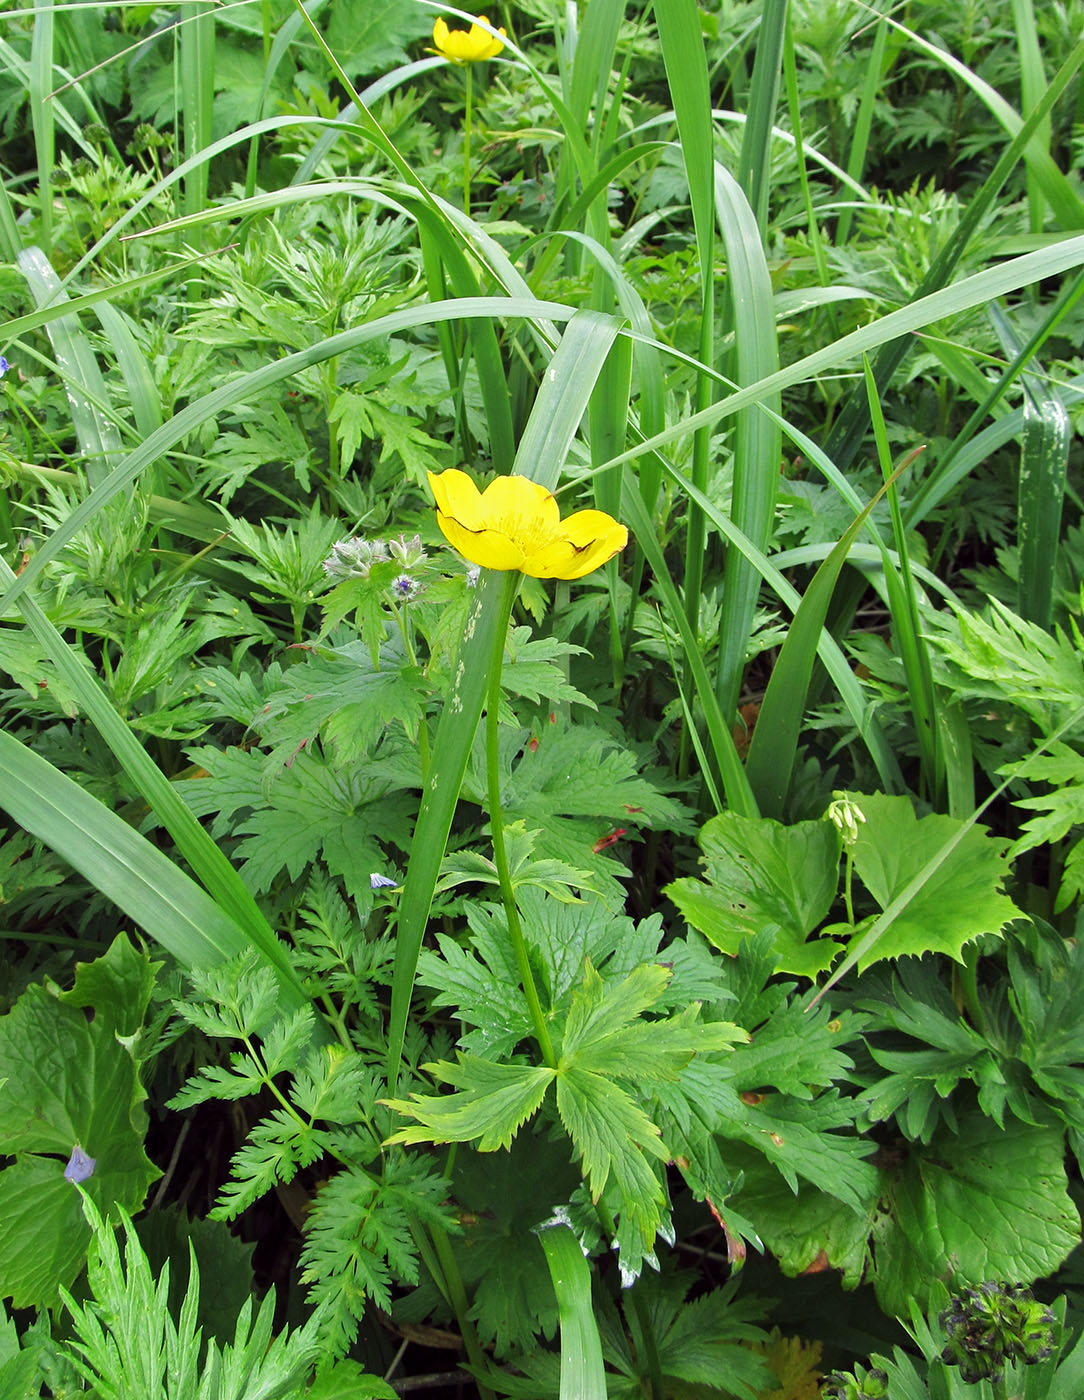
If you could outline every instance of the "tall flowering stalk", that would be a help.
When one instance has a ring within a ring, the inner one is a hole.
[[[507,574],[489,672],[486,719],[486,749],[488,802],[495,864],[511,940],[537,1043],[547,1065],[556,1069],[556,1057],[530,965],[512,883],[506,845],[499,784],[498,717],[507,626],[522,575],[570,580],[581,578],[609,560],[627,544],[628,530],[604,512],[588,509],[562,520],[555,498],[545,487],[522,476],[500,476],[481,493],[466,473],[453,469],[428,477],[437,506],[437,523],[448,542],[471,563]]]
[[[487,60],[498,55],[503,49],[503,43],[485,28],[489,23],[487,16],[481,15],[478,22],[472,23],[470,30],[450,29],[443,17],[438,17],[434,25],[433,40],[436,51],[453,63],[464,68],[465,86],[464,159],[463,186],[464,212],[470,216],[472,96],[472,66],[475,62]],[[500,28],[496,33],[506,37],[505,28]]]

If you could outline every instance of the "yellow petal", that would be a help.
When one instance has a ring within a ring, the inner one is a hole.
[[[472,24],[469,37],[472,43],[473,55],[474,60],[486,60],[495,56],[503,50],[504,45],[490,34],[478,24]],[[482,24],[489,24],[488,16],[483,15],[479,17]],[[502,28],[498,31],[502,37],[506,37],[506,31]]]
[[[488,568],[501,571],[522,570],[524,563],[523,552],[516,543],[498,531],[486,529],[472,531],[465,528],[457,521],[438,512],[437,519],[438,525],[448,542],[469,562]]]
[[[575,513],[564,520],[560,532],[580,548],[596,539],[611,538],[616,530],[620,539],[613,552],[625,547],[627,543],[627,529],[605,512],[589,509]]]
[[[442,15],[435,20],[433,32],[433,41],[438,50],[443,52],[448,39],[449,31],[448,26]]]
[[[557,538],[542,548],[532,552],[524,565],[524,571],[534,577],[553,577],[571,580],[583,577],[608,561],[627,544],[627,530],[604,512],[590,510],[575,514],[562,523]]]
[[[476,531],[483,528],[483,512],[482,497],[473,481],[466,472],[456,469],[448,469],[438,475],[429,471],[428,479],[439,512],[456,520],[468,530]]]
[[[486,487],[481,496],[481,510],[486,522],[491,523],[498,519],[519,519],[532,522],[538,521],[541,526],[556,529],[560,518],[559,508],[551,493],[544,486],[522,475],[498,476]]]
[[[522,570],[527,575],[537,578],[568,578],[573,576],[567,571],[576,567],[579,560],[579,553],[569,540],[562,538],[556,538],[544,546],[531,552],[525,560]]]

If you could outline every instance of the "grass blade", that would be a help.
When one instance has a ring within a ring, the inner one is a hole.
[[[184,152],[187,159],[192,160],[211,143],[213,132],[214,70],[215,56],[215,26],[213,6],[203,0],[193,0],[181,6],[182,23],[180,33],[181,100],[183,114]],[[183,200],[185,213],[196,213],[207,206],[209,162],[195,164],[185,179]]]
[[[561,1361],[560,1400],[606,1400],[607,1389],[600,1337],[595,1319],[591,1291],[591,1269],[576,1236],[567,1224],[556,1223],[542,1227],[538,1232],[546,1257],[557,1301],[561,1338]]]
[[[708,72],[699,11],[693,0],[670,0],[654,9],[687,179],[699,262],[702,306],[698,356],[702,366],[714,367],[714,288],[715,192],[712,113]],[[700,509],[690,501],[687,525],[684,588],[685,605],[694,633],[697,627],[706,541],[706,525]],[[707,487],[710,446],[709,432],[696,428],[693,438],[692,478],[701,490]],[[711,402],[714,388],[710,375],[701,371],[697,378],[696,399],[697,411],[705,410]]]
[[[746,760],[745,771],[762,815],[782,821],[813,667],[833,590],[850,550],[872,512],[889,487],[887,483],[859,513],[815,573],[795,613],[766,688]]]
[[[153,845],[91,795],[11,735],[0,730],[0,805],[14,820],[56,852],[187,967],[206,967],[243,954],[250,943],[212,899]],[[297,1009],[309,1003],[294,981],[280,978],[283,1009]]]
[[[866,64],[864,83],[852,134],[846,170],[849,177],[856,182],[861,179],[865,164],[877,95],[886,75],[885,55],[887,47],[888,29],[882,18],[876,25],[873,47]],[[848,240],[854,209],[849,207],[841,212],[836,228],[835,242],[841,246]]]
[[[754,817],[759,814],[754,796],[736,749],[732,735],[716,697],[714,687],[702,657],[697,637],[682,598],[672,578],[657,538],[654,518],[647,510],[634,475],[626,469],[623,482],[622,517],[628,524],[653,574],[673,624],[681,637],[685,664],[696,695],[701,704],[711,746],[711,754],[721,779],[728,806],[744,815]]]
[[[240,876],[121,718],[81,655],[67,644],[31,595],[24,595],[19,604],[29,627],[73,694],[81,710],[94,725],[137,790],[142,795],[220,911],[244,940],[244,946],[252,945],[275,970],[281,984],[290,986],[295,1004],[306,1002],[300,983],[280,943]],[[5,560],[0,559],[0,577],[10,581],[15,578]]]
[[[1019,55],[1021,83],[1021,103],[1023,111],[1029,111],[1039,103],[1046,88],[1046,80],[1040,48],[1032,0],[1012,0],[1012,9]],[[1027,188],[1030,228],[1035,234],[1043,231],[1045,203],[1040,182],[1033,168],[1029,167],[1027,173]],[[1049,156],[1051,140],[1051,123],[1048,115],[1035,131],[1034,144]]]
[[[55,160],[55,110],[50,98],[53,88],[54,42],[54,6],[37,1],[33,28],[29,77],[29,97],[38,175],[38,200],[41,225],[40,238],[46,249],[51,248],[52,206],[52,172]]]
[[[878,456],[889,500],[893,535],[899,568],[894,568],[886,553],[882,562],[894,633],[903,664],[927,795],[937,805],[943,790],[943,763],[939,749],[939,731],[931,666],[921,627],[916,586],[911,567],[908,540],[895,483],[899,471],[893,475],[887,429],[868,357],[864,362],[864,371]],[[919,454],[912,451],[905,460],[905,466]]]
[[[707,425],[713,425],[753,404],[829,369],[836,368],[869,351],[939,321],[1084,264],[1084,235],[1078,235],[991,267],[911,303],[872,322],[751,385],[739,389],[719,401],[629,449],[614,461],[628,461],[656,450]]]
[[[398,311],[325,339],[309,347],[242,375],[186,406],[131,453],[85,498],[36,552],[17,578],[12,579],[0,600],[0,613],[6,612],[62,550],[112,498],[137,479],[144,469],[179,443],[196,427],[249,396],[302,370],[375,339],[419,325],[431,325],[441,320],[489,317],[569,319],[575,313],[560,304],[519,298],[482,298],[463,301],[455,300]]]
[[[1030,146],[1032,138],[1076,74],[1084,60],[1084,42],[1083,38],[1071,51],[1039,102],[1023,123],[1013,128],[1012,138],[981,187],[970,199],[955,230],[938,254],[915,294],[912,306],[930,297],[947,284],[956,265],[989,212],[998,193]],[[826,445],[827,454],[844,470],[849,466],[864,435],[868,420],[868,401],[864,390],[856,387],[835,424]],[[878,389],[882,392],[906,356],[913,342],[901,337],[892,344],[886,344],[877,358],[874,369]],[[1084,221],[1074,214],[1067,227],[1079,227]],[[941,60],[949,57],[940,50],[932,49]],[[903,29],[885,16],[882,22]],[[1069,202],[1074,210],[1078,202],[1074,196]]]
[[[891,792],[903,791],[905,787],[897,762],[846,658],[829,632],[821,631],[818,653],[875,765],[885,790]],[[770,559],[766,557],[700,492],[698,501],[706,516],[724,536],[732,547],[741,551],[792,614],[797,613],[802,598]],[[665,458],[661,457],[664,470],[673,482],[691,496],[698,495],[697,488]],[[625,504],[630,523],[635,522],[634,512]],[[728,791],[729,805],[739,806],[731,798]],[[748,783],[742,768],[742,781]],[[755,806],[749,814],[756,815]]]
[[[726,250],[729,292],[735,339],[736,377],[739,385],[762,381],[778,369],[779,361],[771,280],[758,227],[752,211],[736,181],[720,165],[715,168],[715,194],[717,215]],[[780,431],[775,417],[753,406],[740,411],[735,420],[731,520],[762,551],[768,547],[774,515],[781,449]],[[728,549],[724,568],[723,597],[720,618],[720,654],[716,690],[724,717],[731,717],[736,711],[748,638],[761,582],[755,570],[741,553]],[[779,408],[779,395],[773,394],[760,401],[771,410]]]
[[[49,321],[47,330],[65,386],[74,428],[91,486],[103,481],[123,452],[121,437],[113,423],[95,405],[88,396],[108,406],[109,399],[105,384],[91,347],[76,318],[72,316]],[[28,246],[19,253],[18,264],[37,305],[62,303],[67,299],[53,268],[40,248]]]
[[[743,133],[737,181],[753,212],[761,238],[765,234],[767,227],[772,135],[780,81],[780,67],[787,21],[788,0],[764,0],[757,35],[753,73],[746,103],[747,119]]]

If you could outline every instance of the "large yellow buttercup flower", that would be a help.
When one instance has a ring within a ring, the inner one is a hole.
[[[497,571],[519,571],[535,578],[579,579],[607,562],[628,543],[628,530],[603,511],[591,510],[580,511],[562,520],[555,497],[543,486],[522,475],[498,476],[481,493],[468,475],[461,470],[453,469],[428,476],[438,509],[438,524],[447,541],[470,562]]]
[[[444,57],[455,63],[470,63],[493,58],[503,50],[504,44],[477,23],[472,24],[470,30],[450,29],[443,17],[438,17],[434,26],[433,39],[436,50]],[[487,16],[480,17],[482,24],[489,24]],[[506,37],[505,28],[499,28],[499,35]]]

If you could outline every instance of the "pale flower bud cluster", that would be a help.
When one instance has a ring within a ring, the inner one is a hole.
[[[427,558],[420,536],[416,534],[409,539],[402,535],[387,542],[356,537],[340,541],[333,545],[331,555],[322,562],[325,573],[334,580],[367,579],[373,567],[379,564],[393,563],[402,570],[387,587],[396,603],[410,602],[422,592],[424,583],[413,574],[420,572]]]
[[[387,562],[390,557],[388,546],[381,540],[368,541],[360,537],[353,537],[334,543],[330,556],[323,561],[323,568],[330,577],[339,580],[354,578],[368,578],[373,564]]]
[[[403,568],[408,570],[417,566],[424,562],[428,556],[422,546],[420,535],[416,534],[408,541],[402,534],[397,540],[388,541],[388,547],[392,558],[396,560]]]
[[[842,792],[834,792],[833,796],[835,800],[829,805],[825,815],[839,830],[845,847],[849,849],[855,845],[859,836],[858,826],[866,821],[865,815],[854,801]]]

